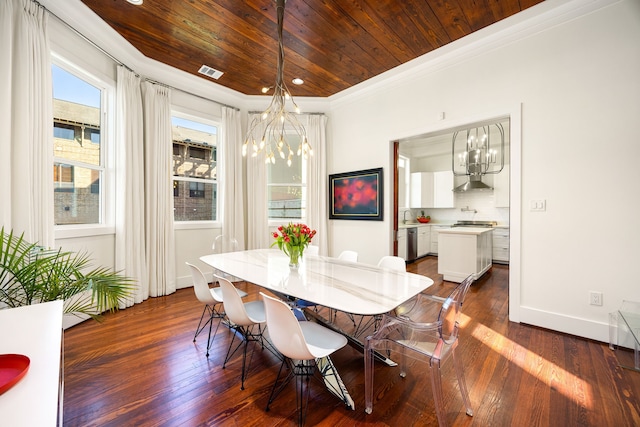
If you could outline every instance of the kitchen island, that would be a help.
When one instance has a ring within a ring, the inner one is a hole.
[[[480,277],[492,267],[492,228],[470,227],[453,227],[440,230],[438,237],[438,273],[443,275],[443,280],[461,283],[469,274],[474,274],[474,280]]]

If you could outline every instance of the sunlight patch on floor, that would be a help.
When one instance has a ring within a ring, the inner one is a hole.
[[[588,409],[592,409],[593,395],[592,388],[590,384],[536,353],[518,344],[492,329],[482,324],[471,325],[471,335],[481,342],[548,386],[553,388],[564,395],[569,399],[574,399],[577,389],[584,398],[575,403],[582,405],[586,402]],[[471,324],[472,319],[461,312],[459,322],[462,328]]]

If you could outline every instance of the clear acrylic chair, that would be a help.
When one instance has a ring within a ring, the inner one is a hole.
[[[221,288],[219,287],[210,288],[208,283],[200,269],[196,266],[187,262],[186,264],[190,270],[192,278],[194,291],[197,299],[204,304],[204,308],[193,338],[194,343],[199,334],[209,325],[206,352],[208,358],[211,345],[217,333],[220,324],[219,320],[213,335],[211,335],[212,330],[212,326],[214,319],[223,319],[225,315],[224,311],[220,309],[223,299]],[[242,297],[248,296],[246,292],[238,290],[238,294]]]
[[[220,254],[230,252],[235,252],[239,250],[239,246],[238,242],[235,238],[221,234],[216,237],[212,245],[212,249],[214,254]],[[236,277],[228,274],[220,270],[214,269],[214,274],[227,279],[232,282],[238,282],[243,280]]]
[[[264,343],[262,335],[262,326],[266,321],[264,306],[263,301],[250,301],[243,304],[242,300],[235,287],[229,280],[218,276],[214,276],[219,281],[223,296],[223,303],[226,315],[229,321],[229,327],[235,330],[238,334],[234,333],[225,357],[223,368],[224,369],[231,358],[241,346],[243,352],[242,359],[241,390],[244,390],[244,384],[251,360],[251,355],[247,364],[247,355],[248,343],[252,341],[259,342],[262,348],[264,348]],[[235,339],[239,333],[241,340],[235,348],[233,346]],[[258,333],[253,331],[257,325]]]
[[[461,282],[447,298],[432,297],[422,294],[411,311],[402,316],[384,315],[379,329],[365,340],[365,411],[370,414],[373,408],[374,357],[375,351],[388,351],[391,359],[398,358],[401,378],[406,376],[407,358],[427,361],[429,366],[435,407],[439,425],[442,427],[447,425],[443,399],[441,372],[441,364],[450,356],[453,361],[460,390],[467,414],[472,417],[473,413],[464,376],[463,364],[454,351],[458,345],[459,317],[465,296],[473,280],[473,274]],[[433,312],[428,309],[434,302],[441,304],[437,317],[433,319],[425,319],[425,313],[431,317]]]
[[[286,303],[261,292],[265,306],[267,326],[270,339],[274,346],[284,357],[277,377],[267,404],[266,410],[268,411],[271,404],[289,382],[296,376],[296,391],[298,414],[298,423],[301,427],[305,422],[309,392],[309,381],[317,372],[316,359],[326,358],[347,344],[347,339],[342,335],[314,322],[304,321],[298,321],[291,309]],[[289,367],[287,376],[281,379],[287,365]],[[335,390],[335,394],[340,394],[340,390]]]

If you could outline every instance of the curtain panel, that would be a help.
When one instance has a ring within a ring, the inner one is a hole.
[[[116,188],[118,188],[116,206],[116,269],[137,282],[138,286],[130,299],[124,305],[131,306],[148,298],[149,294],[149,285],[145,254],[145,205],[139,201],[144,192],[144,151],[143,128],[143,109],[140,78],[131,71],[119,65],[117,71],[117,111],[116,124],[117,130],[116,165]]]
[[[222,181],[220,196],[223,201],[222,224],[222,234],[228,237],[235,238],[238,243],[238,250],[242,250],[246,247],[245,238],[244,191],[244,181],[243,160],[241,148],[242,142],[240,116],[240,112],[234,108],[223,106],[222,111],[224,133],[218,149],[221,160],[220,164],[219,177]]]
[[[176,274],[173,211],[172,150],[171,101],[170,88],[143,81],[144,138],[145,228],[146,260],[149,285],[149,296],[154,297],[171,294],[176,291]]]
[[[52,91],[51,62],[47,27],[48,15],[43,7],[30,0],[2,0],[0,7],[0,58],[3,64],[0,71],[0,105],[3,112],[0,116],[0,153],[0,199],[5,201],[0,209],[3,227],[14,229],[16,233],[23,233],[28,241],[49,247],[54,246],[54,208],[52,171],[53,167],[53,138],[52,129],[53,117],[51,97]]]

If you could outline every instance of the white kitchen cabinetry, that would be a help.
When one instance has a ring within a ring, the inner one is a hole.
[[[444,229],[448,229],[452,227],[450,226],[444,226],[432,225],[430,230],[431,234],[431,242],[430,253],[437,255],[438,253],[438,239],[439,231]]]
[[[505,165],[502,171],[494,176],[494,187],[495,207],[509,207],[509,189],[510,183],[509,170],[509,166]]]
[[[454,196],[452,190],[454,186],[453,173],[450,171],[439,171],[435,172],[417,172],[411,174],[411,193],[410,208],[454,208]]]
[[[477,279],[490,269],[492,264],[492,229],[478,228],[457,227],[439,231],[439,238],[438,273],[443,275],[444,280],[460,283],[471,274]]]
[[[493,229],[492,252],[493,262],[497,263],[508,264],[509,262],[509,239],[510,235],[509,228],[503,227],[497,227]]]
[[[418,239],[417,252],[417,256],[420,257],[427,255],[430,251],[431,243],[431,239],[430,226],[419,226],[418,229]]]
[[[405,229],[399,229],[397,233],[398,251],[397,256],[398,256],[406,260],[407,258],[407,230]]]

